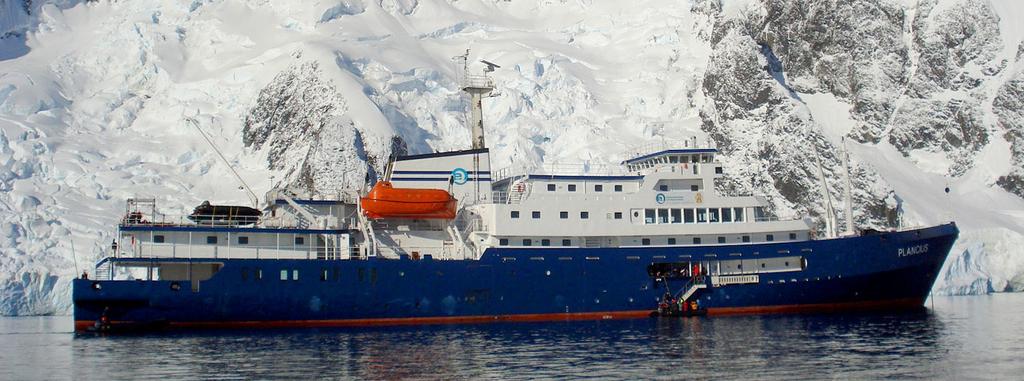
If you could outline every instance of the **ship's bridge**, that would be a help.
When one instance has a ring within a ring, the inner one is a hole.
[[[715,163],[714,155],[718,153],[718,150],[714,148],[662,148],[645,152],[637,152],[632,158],[625,160],[621,163],[628,171],[635,172],[667,164],[680,164],[687,168],[693,164],[698,164]],[[721,167],[716,167],[716,172],[721,173]]]

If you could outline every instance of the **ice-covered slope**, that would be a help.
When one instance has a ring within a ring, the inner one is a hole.
[[[818,154],[829,172],[838,171],[836,150],[844,136],[852,139],[857,222],[867,227],[893,224],[902,208],[904,224],[931,224],[954,218],[964,231],[936,291],[953,293],[1021,290],[1024,271],[1024,190],[1024,123],[1021,112],[1024,7],[1011,0],[787,1],[490,1],[345,0],[300,2],[147,0],[110,2],[0,0],[0,314],[62,313],[69,305],[68,280],[103,254],[127,197],[155,196],[166,213],[181,213],[202,201],[245,203],[249,200],[195,128],[203,129],[259,194],[281,183],[326,194],[359,187],[393,151],[415,153],[468,148],[470,133],[464,126],[465,101],[458,95],[452,58],[472,47],[471,58],[498,62],[503,68],[494,73],[501,94],[485,101],[487,136],[497,168],[512,162],[617,162],[628,147],[663,138],[679,141],[697,133],[716,142],[732,176],[724,185],[732,191],[767,194],[782,215],[820,214],[818,188],[807,162]]]

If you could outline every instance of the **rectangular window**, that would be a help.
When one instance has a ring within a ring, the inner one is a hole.
[[[737,222],[743,222],[744,220],[744,208],[734,208],[734,221]]]
[[[684,222],[687,223],[693,223],[695,222],[695,218],[694,209],[691,209],[687,208],[689,209],[684,209]]]
[[[710,208],[709,211],[709,222],[713,223],[717,223],[720,222],[719,208]]]
[[[677,224],[682,222],[681,215],[681,209],[671,209],[671,219],[670,223]]]
[[[237,243],[240,245],[245,245],[249,244],[249,237],[245,236],[238,236],[237,239]]]
[[[774,235],[772,234],[767,234],[766,237],[766,241],[774,241]]]
[[[672,163],[678,163],[679,161],[679,157],[677,156],[670,156],[669,158],[669,162]]]
[[[295,237],[294,240],[295,245],[304,245],[304,237],[298,236],[299,237]]]
[[[663,224],[667,224],[669,221],[669,213],[668,209],[658,209],[657,211],[658,223]]]
[[[567,187],[569,192],[575,192],[576,190],[576,185],[574,184],[569,184]]]
[[[562,211],[559,213],[560,219],[567,219],[568,217],[568,212],[566,211]]]
[[[589,219],[589,212],[587,211],[581,211],[580,214],[580,218],[583,219]]]
[[[623,217],[623,216],[622,212],[614,212],[614,219],[622,219]]]
[[[623,189],[622,185],[614,185],[614,191],[617,192],[622,192],[623,190]]]
[[[659,185],[659,190],[662,191],[668,191],[668,185]]]
[[[206,238],[207,244],[217,244],[218,239],[217,236],[207,236],[207,240]]]
[[[750,237],[749,235],[746,235],[742,236],[742,242],[750,242]]]
[[[653,209],[645,209],[645,223],[648,224],[654,224],[655,222],[655,210]]]
[[[594,186],[594,191],[597,192],[603,192],[603,185],[599,184],[598,184]]]
[[[156,243],[164,243],[165,241],[165,236],[161,235],[157,235],[153,236],[153,242]]]
[[[500,238],[499,241],[499,245],[502,246],[507,246],[508,244],[508,239],[506,238]]]
[[[723,174],[723,167],[716,167],[715,169],[715,173],[718,174]]]
[[[550,240],[548,239],[542,239],[541,242],[541,246],[550,246]]]
[[[255,280],[262,280],[262,269],[256,269],[255,276]]]
[[[650,245],[650,239],[648,238],[642,238],[641,243],[642,241],[642,245]]]
[[[322,268],[321,271],[320,276],[320,280],[323,281],[327,281],[328,279],[328,271],[326,268]]]
[[[299,280],[299,270],[295,269],[293,269],[292,272],[292,280],[295,281]]]
[[[556,189],[556,185],[554,184],[547,184],[547,191],[555,191]]]
[[[694,237],[693,240],[693,244],[701,244],[701,238],[699,237]]]
[[[532,240],[530,239],[523,239],[522,241],[522,245],[525,246],[531,246],[532,244]]]
[[[797,238],[797,234],[795,233],[789,233],[789,239],[792,240],[796,240]]]
[[[698,208],[697,211],[697,222],[700,223],[705,223],[708,221],[707,218],[707,209],[705,208]]]
[[[518,219],[520,215],[519,211],[511,211],[510,214],[510,218],[514,219]]]
[[[717,237],[718,243],[722,244],[726,243],[726,237],[722,236],[718,236],[720,237]]]
[[[722,222],[732,222],[732,208],[722,208],[721,210],[722,218]]]
[[[571,246],[571,239],[563,239],[562,242],[562,246]]]
[[[690,186],[691,191],[695,191],[693,192],[699,191],[699,185],[694,184]],[[695,167],[694,167],[695,169],[697,168]]]
[[[541,216],[541,212],[539,211],[532,211],[532,218],[535,219],[539,219]]]
[[[280,279],[281,281],[285,281],[288,280],[288,270],[284,269],[280,271]]]
[[[668,244],[671,245],[675,245],[676,243],[676,238],[668,238],[667,241]]]

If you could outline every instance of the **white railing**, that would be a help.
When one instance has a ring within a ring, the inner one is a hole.
[[[481,75],[465,75],[462,79],[462,88],[494,88],[494,84],[491,78],[487,76]]]
[[[348,258],[353,249],[358,250],[356,246],[306,245],[233,245],[229,246],[201,244],[140,242],[115,253],[115,258],[132,258],[213,259],[339,259]]]

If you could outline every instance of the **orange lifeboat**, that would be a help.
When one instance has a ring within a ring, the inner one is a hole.
[[[434,219],[453,219],[456,215],[456,199],[445,190],[435,189],[396,188],[388,181],[382,181],[375,184],[368,194],[360,199],[360,204],[365,215],[370,218],[411,218]]]

